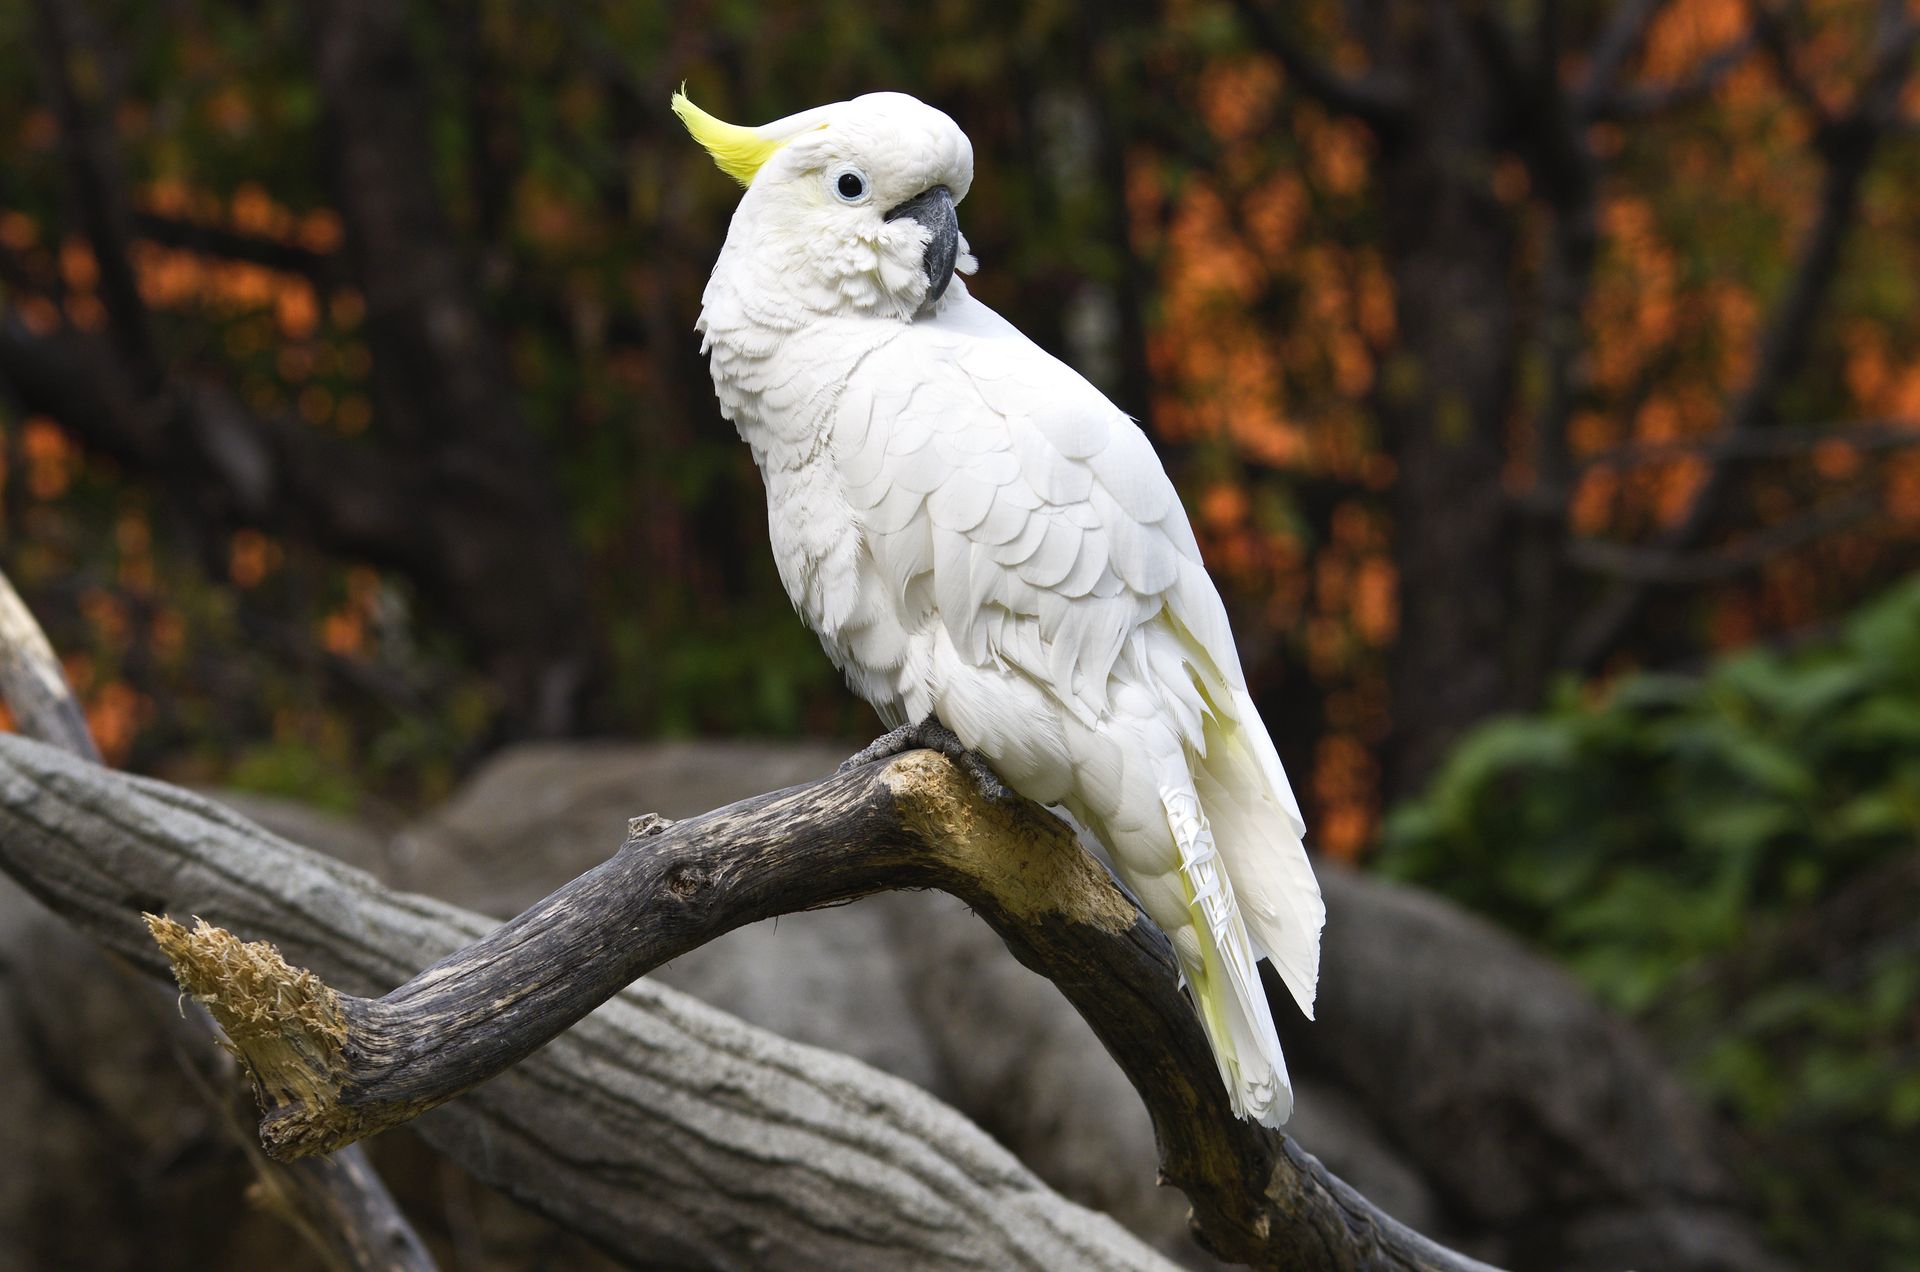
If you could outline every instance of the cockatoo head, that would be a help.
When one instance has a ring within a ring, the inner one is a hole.
[[[672,96],[671,107],[720,168],[747,187],[733,221],[720,267],[746,263],[756,286],[781,289],[796,302],[819,313],[861,312],[907,320],[934,310],[948,292],[956,268],[970,274],[976,266],[959,231],[955,207],[966,195],[972,179],[972,148],[967,138],[948,115],[905,94],[883,91],[816,108],[756,128],[727,124],[702,111],[681,92]]]

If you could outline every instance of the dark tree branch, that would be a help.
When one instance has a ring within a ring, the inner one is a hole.
[[[1760,432],[1624,445],[1586,458],[1578,468],[1581,475],[1594,471],[1627,469],[1671,462],[1683,458],[1702,458],[1721,463],[1802,457],[1825,444],[1841,444],[1865,454],[1920,446],[1920,421],[1891,420],[1804,428],[1771,428]]]
[[[1800,73],[1788,31],[1788,20],[1801,8],[1797,0],[1789,0],[1782,10],[1776,10],[1768,0],[1748,0],[1747,5],[1751,27],[1760,47],[1766,55],[1782,87],[1821,129],[1833,123],[1833,113],[1813,85]]]
[[[60,128],[63,152],[77,214],[95,259],[112,338],[134,384],[142,396],[160,391],[164,372],[127,250],[132,240],[132,214],[111,123],[114,103],[107,94],[108,72],[102,47],[80,37],[91,17],[77,0],[35,0],[36,27],[45,86]]]
[[[481,310],[473,284],[474,264],[459,246],[433,181],[430,115],[409,12],[384,0],[333,0],[312,10],[314,62],[326,120],[334,202],[345,224],[347,261],[366,301],[374,396],[384,438],[433,456],[437,510],[419,528],[442,540],[442,566],[463,606],[465,624],[486,648],[520,731],[557,735],[577,729],[590,662],[585,579],[548,459],[520,411],[504,348]],[[492,540],[493,551],[474,552],[469,544]]]
[[[1542,9],[1532,59],[1525,61],[1499,14],[1482,5],[1467,15],[1494,82],[1502,84],[1508,105],[1498,113],[1529,170],[1533,195],[1551,214],[1544,264],[1539,272],[1537,339],[1546,388],[1529,437],[1533,476],[1530,490],[1515,501],[1518,514],[1513,559],[1512,681],[1518,702],[1537,701],[1546,683],[1564,579],[1565,509],[1570,485],[1567,430],[1584,386],[1580,373],[1583,321],[1599,242],[1597,204],[1601,168],[1589,144],[1579,99],[1564,86],[1558,63],[1558,6]]]
[[[1826,164],[1815,218],[1801,245],[1789,283],[1762,328],[1748,381],[1731,403],[1722,437],[1739,438],[1771,426],[1776,397],[1798,372],[1807,355],[1814,325],[1829,294],[1846,236],[1856,216],[1863,187],[1909,74],[1917,27],[1909,23],[1881,24],[1872,71],[1844,115],[1834,118],[1811,96],[1806,105],[1818,121],[1815,144]],[[1563,650],[1562,665],[1578,672],[1592,671],[1640,617],[1649,595],[1646,583],[1627,578],[1605,593],[1574,625]],[[1668,557],[1691,550],[1712,528],[1731,482],[1731,472],[1723,465],[1712,468],[1684,517],[1650,546],[1654,555]],[[1762,41],[1780,40],[1778,19],[1762,0],[1752,0],[1751,9]],[[1791,58],[1782,43],[1774,53],[1784,75],[1790,72]]]
[[[201,524],[217,529],[240,525],[305,536],[334,551],[401,569],[430,588],[440,572],[431,541],[421,534],[418,519],[431,496],[384,459],[381,452],[285,418],[256,415],[215,385],[179,385],[157,399],[142,397],[112,352],[96,339],[69,331],[40,336],[11,315],[0,317],[0,374],[25,409],[55,418],[84,445],[154,477],[177,498],[193,507]]]
[[[695,1270],[715,1267],[828,1268],[874,1272],[907,1266],[939,1272],[1088,1268],[1117,1272],[1165,1272],[1169,1265],[1111,1222],[1054,1195],[982,1132],[922,1092],[836,1055],[789,1043],[659,986],[635,985],[508,1073],[417,1122],[420,1136],[478,1177],[636,1266]],[[216,803],[163,783],[111,773],[17,738],[0,736],[0,866],[69,921],[144,972],[171,981],[173,973],[139,917],[142,908],[197,914],[262,935],[336,984],[373,993],[496,929],[495,920],[382,887],[366,874],[282,841]]]
[[[575,726],[591,662],[583,570],[545,460],[517,407],[504,356],[486,324],[433,189],[425,108],[411,66],[405,15],[384,4],[337,0],[315,27],[347,248],[343,262],[221,231],[133,214],[111,124],[114,104],[104,90],[106,54],[79,4],[36,0],[44,79],[60,128],[75,210],[97,262],[110,339],[33,333],[11,317],[0,332],[0,374],[27,408],[52,415],[87,444],[159,479],[214,546],[220,533],[242,523],[305,538],[324,549],[401,570],[468,635],[500,690],[507,733],[561,733]],[[293,421],[256,416],[227,392],[172,374],[155,342],[131,263],[131,245],[139,235],[356,284],[367,298],[377,428],[355,443]],[[410,451],[405,466],[392,461],[397,447]]]
[[[1030,804],[988,805],[948,762],[920,751],[672,825],[642,818],[617,856],[477,944],[488,923],[421,899],[395,897],[361,875],[272,839],[237,817],[175,788],[80,766],[31,743],[0,737],[0,865],[62,913],[148,971],[166,966],[137,921],[140,908],[202,913],[261,934],[356,989],[442,956],[434,968],[383,999],[350,999],[233,938],[156,923],[157,930],[260,1066],[274,1145],[309,1148],[393,1123],[521,1062],[419,1125],[480,1173],[608,1245],[661,1262],[662,1252],[763,1233],[749,1261],[762,1266],[892,1267],[941,1229],[925,1267],[1144,1266],[1011,1164],[933,1168],[985,1152],[947,1116],[909,1110],[930,1100],[881,1078],[827,1077],[812,1053],[768,1041],[730,1043],[727,1060],[702,1052],[702,1032],[747,1032],[736,1022],[678,1023],[664,1036],[634,1017],[677,1010],[665,990],[635,990],[543,1047],[631,976],[742,922],[896,886],[945,886],[970,902],[1027,964],[1051,978],[1092,1024],[1149,1104],[1166,1175],[1193,1199],[1196,1229],[1224,1256],[1274,1268],[1477,1268],[1382,1215],[1279,1134],[1234,1119],[1165,941],[1058,822]],[[825,1117],[836,1139],[787,1162],[780,1146]],[[910,1125],[915,1182],[886,1183],[905,1150],[885,1125]],[[715,1145],[742,1136],[758,1146],[751,1168],[715,1161]],[[263,1059],[262,1029],[307,1052],[301,1063]],[[893,1205],[908,1206],[919,1234],[876,1237]],[[240,1026],[233,1011],[262,997],[281,1003],[259,1027]],[[670,1189],[660,1172],[685,1154],[702,1176]],[[856,1198],[820,1181],[848,1170],[867,1174]],[[822,1108],[819,1082],[843,1090],[853,1080],[859,1098]],[[849,1248],[844,1223],[883,1243]],[[770,1075],[750,1078],[741,1063],[771,1065]],[[742,1198],[741,1169],[751,1170],[753,1201]],[[648,1073],[637,1085],[621,1076],[625,1065]],[[432,1037],[407,1031],[431,1020]]]
[[[1593,116],[1599,104],[1610,98],[1622,72],[1643,45],[1648,29],[1669,0],[1626,0],[1615,8],[1612,19],[1602,31],[1592,49],[1587,77],[1579,95],[1580,114]]]
[[[131,219],[131,229],[139,239],[226,260],[241,261],[303,278],[322,291],[336,287],[347,281],[343,265],[336,253],[316,251],[300,244],[156,213],[135,211]]]
[[[0,573],[0,700],[12,711],[18,731],[96,763],[102,760],[82,710],[45,635],[4,573]]]
[[[644,973],[747,922],[840,903],[887,888],[940,888],[962,899],[995,929],[1024,964],[1055,982],[1093,1028],[1136,1086],[1155,1123],[1163,1177],[1189,1194],[1199,1239],[1225,1259],[1289,1268],[1350,1261],[1352,1267],[1472,1267],[1380,1214],[1283,1137],[1234,1118],[1197,1019],[1181,994],[1170,946],[1060,823],[1031,803],[989,804],[945,759],[917,751],[675,824],[639,818],[618,854],[510,922],[377,1000],[345,996],[218,929],[190,931],[164,918],[149,921],[187,989],[205,1002],[247,1059],[267,1106],[261,1134],[270,1152],[289,1157],[334,1148],[417,1116],[518,1063]]]
[[[1583,102],[1587,118],[1620,121],[1643,119],[1691,105],[1710,96],[1728,76],[1750,57],[1759,43],[1758,34],[1750,30],[1705,57],[1690,73],[1665,82],[1628,85],[1604,97]]]
[[[1334,112],[1355,116],[1381,132],[1400,129],[1411,106],[1404,89],[1376,75],[1358,77],[1344,75],[1311,54],[1288,27],[1285,19],[1269,12],[1261,0],[1234,0],[1234,6],[1257,43],[1279,62],[1290,78],[1312,97]]]
[[[1721,550],[1705,553],[1667,552],[1592,539],[1575,539],[1568,547],[1568,557],[1574,565],[1596,573],[1629,580],[1645,587],[1697,586],[1735,579],[1786,553],[1883,514],[1876,492],[1864,492],[1823,504],[1789,520],[1748,535]]]
[[[432,1272],[436,1265],[358,1145],[330,1155],[292,1163],[274,1162],[261,1152],[250,1129],[238,1115],[231,1072],[214,1072],[231,1061],[218,1047],[214,1022],[199,1012],[197,1043],[176,1045],[189,1075],[202,1090],[217,1118],[247,1151],[266,1198],[335,1272]],[[96,766],[101,759],[83,715],[46,638],[5,575],[0,572],[0,699],[13,711],[24,734]]]
[[[1557,83],[1556,67],[1523,56],[1517,37],[1497,7],[1482,0],[1454,0],[1460,22],[1497,89],[1497,94],[1514,103],[1532,103]]]
[[[780,1040],[642,981],[500,1076],[419,1121],[420,1133],[478,1175],[625,1258],[654,1267],[832,1267],[845,1269],[1162,1268],[1165,1264],[1110,1223],[1056,1197],[975,1128],[919,1091],[840,1058]],[[638,858],[660,849],[657,950],[724,925],[728,894],[760,910],[779,904],[767,882],[730,871],[767,852],[807,900],[831,895],[806,875],[822,871],[861,891],[918,879],[959,876],[1023,958],[1044,961],[1153,1100],[1165,1158],[1184,1174],[1205,1231],[1267,1268],[1477,1268],[1380,1214],[1282,1136],[1232,1120],[1195,1018],[1176,989],[1170,950],[1063,829],[1030,805],[990,806],[942,759],[918,752],[664,828],[643,818],[628,848],[589,880],[647,871]],[[464,967],[461,951],[497,925],[429,899],[391,893],[361,873],[278,840],[224,808],[167,784],[114,774],[21,739],[0,736],[0,866],[73,922],[147,972],[169,970],[138,915],[140,909],[195,913],[260,935],[341,985],[363,993],[432,961]],[[567,975],[598,979],[645,920],[637,912],[539,937],[585,962]],[[515,986],[500,1010],[509,1026],[535,1008],[577,1010],[581,993],[553,984]],[[786,825],[787,814],[839,808],[841,824]],[[261,952],[214,939],[243,974]],[[723,824],[746,829],[732,845],[692,841]],[[418,1039],[397,1062],[417,1073],[432,1042]],[[310,996],[322,1034],[328,989]],[[838,837],[871,829],[878,843]]]
[[[1763,42],[1760,17],[1754,17],[1747,30],[1701,60],[1689,73],[1664,83],[1620,85],[1624,69],[1641,48],[1651,24],[1670,0],[1630,0],[1617,8],[1614,16],[1593,47],[1587,77],[1574,95],[1575,113],[1583,120],[1626,120],[1644,118],[1704,99]]]
[[[137,239],[222,260],[246,262],[300,278],[324,293],[352,283],[347,267],[339,252],[318,251],[300,244],[182,218],[137,210],[131,220]],[[519,307],[529,312],[538,324],[563,333],[573,331],[579,322],[565,294],[547,287],[544,279],[516,276],[511,283]],[[624,306],[604,314],[602,336],[608,344],[641,350],[657,342],[644,313]],[[4,247],[0,247],[0,277],[31,292],[47,294],[60,283],[57,274],[44,280],[29,277]]]

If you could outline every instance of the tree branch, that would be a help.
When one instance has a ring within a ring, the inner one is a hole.
[[[31,332],[11,317],[0,323],[0,372],[27,407],[59,419],[83,442],[161,480],[211,540],[237,523],[304,536],[330,551],[403,570],[469,637],[498,687],[507,732],[560,733],[575,727],[594,657],[583,614],[586,587],[545,456],[517,407],[506,360],[472,294],[471,278],[437,201],[416,75],[406,74],[411,30],[382,4],[339,0],[315,18],[315,49],[347,248],[338,262],[216,230],[134,215],[112,125],[115,104],[103,89],[108,52],[77,2],[36,0],[43,75],[60,131],[76,215],[95,257],[109,323],[105,339]],[[246,410],[232,394],[171,372],[155,343],[129,250],[140,234],[288,268],[348,274],[366,297],[376,430],[353,442],[297,422]],[[413,462],[394,464],[398,448]]]
[[[1815,144],[1826,164],[1816,216],[1800,246],[1791,278],[1762,328],[1749,379],[1729,405],[1723,437],[1740,438],[1770,425],[1776,398],[1804,363],[1813,329],[1835,278],[1845,240],[1859,206],[1861,191],[1908,75],[1917,29],[1913,23],[1882,23],[1877,35],[1873,68],[1845,113],[1836,118],[1811,94],[1805,104],[1817,121]],[[1574,625],[1562,652],[1562,665],[1579,673],[1594,669],[1638,619],[1649,597],[1646,582],[1628,577],[1604,593]],[[1703,538],[1718,515],[1730,478],[1725,465],[1713,467],[1683,518],[1651,544],[1652,552],[1667,557],[1689,550]],[[1774,15],[1763,0],[1749,0],[1754,24],[1786,75],[1792,66]]]
[[[1201,1240],[1225,1258],[1292,1267],[1304,1241],[1393,1261],[1434,1255],[1283,1141],[1234,1118],[1192,1011],[1180,995],[1169,945],[1059,822],[1031,804],[988,805],[940,757],[916,753],[675,824],[638,818],[619,854],[510,922],[378,1000],[345,997],[214,928],[189,933],[166,918],[149,921],[187,989],[206,1001],[247,1058],[269,1100],[261,1135],[271,1151],[288,1157],[327,1149],[416,1116],[518,1062],[639,976],[740,926],[783,913],[838,904],[889,887],[936,887],[960,897],[996,930],[1023,963],[1058,984],[1136,1084],[1154,1120],[1163,1176],[1189,1194]]]
[[[1833,113],[1811,82],[1800,73],[1787,33],[1787,20],[1801,7],[1797,0],[1789,0],[1784,12],[1776,11],[1768,0],[1746,0],[1750,24],[1760,47],[1766,54],[1782,87],[1819,127],[1827,127],[1833,120]]]
[[[13,315],[0,316],[0,374],[26,410],[51,416],[87,447],[151,475],[215,529],[246,523],[274,532],[304,535],[332,551],[403,570],[429,587],[441,576],[433,543],[419,531],[420,510],[432,493],[400,473],[382,452],[283,417],[254,414],[217,385],[180,384],[154,399],[144,398],[102,341],[76,332],[33,333]]]
[[[1643,119],[1700,101],[1712,94],[1733,70],[1743,64],[1760,43],[1757,33],[1750,29],[1703,58],[1689,73],[1664,82],[1629,85],[1603,97],[1582,101],[1588,119],[1622,121]]]
[[[555,736],[577,730],[592,662],[584,572],[547,454],[522,412],[502,341],[478,301],[474,265],[460,246],[435,187],[431,111],[408,12],[383,0],[333,0],[309,9],[314,69],[324,113],[332,192],[345,229],[345,258],[366,300],[373,396],[384,439],[432,455],[438,509],[417,528],[442,541],[440,565],[461,605],[465,628],[485,644],[518,730]]]
[[[1615,9],[1612,19],[1603,30],[1592,48],[1587,78],[1579,93],[1578,99],[1582,115],[1592,116],[1599,104],[1612,96],[1616,82],[1627,64],[1639,50],[1654,19],[1670,0],[1627,0]]]
[[[641,982],[544,1047],[539,1045],[637,969],[755,918],[898,886],[950,885],[1083,1012],[1150,1105],[1166,1175],[1193,1199],[1196,1227],[1221,1255],[1273,1268],[1477,1268],[1382,1215],[1279,1134],[1234,1120],[1163,939],[1058,823],[1030,805],[989,806],[945,762],[919,752],[671,825],[642,820],[619,855],[489,937],[481,949],[516,983],[498,994],[469,944],[493,925],[423,898],[396,896],[355,872],[269,838],[238,817],[167,785],[84,769],[30,743],[0,738],[0,866],[147,970],[165,967],[136,912],[194,913],[264,938],[350,992],[391,984],[439,957],[436,969],[381,1000],[340,997],[340,1114],[306,1120],[324,1140],[351,1123],[389,1122],[524,1060],[418,1123],[423,1134],[489,1181],[626,1256],[654,1264],[711,1263],[719,1249],[758,1266],[894,1267],[1146,1266],[1146,1256],[1108,1226],[1061,1201],[923,1093],[751,1030]],[[434,1037],[404,1034],[405,1019],[436,1021]],[[361,1095],[354,1065],[384,1084]]]
[[[1669,552],[1594,539],[1575,539],[1567,547],[1570,562],[1589,571],[1629,580],[1641,586],[1695,586],[1734,579],[1785,553],[1867,520],[1882,512],[1877,496],[1870,491],[1825,503],[1785,522],[1753,533],[1719,551],[1708,553]]]
[[[247,1151],[266,1198],[335,1272],[433,1272],[436,1265],[360,1148],[353,1146],[333,1155],[288,1164],[273,1161],[260,1152],[248,1127],[238,1118],[232,1081],[218,1081],[211,1069],[227,1058],[218,1048],[213,1021],[196,1012],[202,1031],[197,1048],[177,1045],[189,1075],[202,1090],[218,1119]],[[0,699],[12,709],[25,735],[43,741],[80,760],[99,765],[100,756],[83,715],[46,638],[4,573],[0,573]]]
[[[157,213],[136,211],[131,218],[132,231],[141,240],[226,260],[241,261],[303,278],[322,291],[339,286],[347,281],[339,255],[270,237]]]
[[[62,138],[62,148],[76,209],[99,272],[100,289],[113,342],[142,396],[158,391],[165,376],[127,249],[132,240],[132,214],[110,121],[114,103],[107,99],[108,74],[103,49],[80,38],[91,18],[76,0],[35,0],[35,24],[45,85]],[[75,74],[83,65],[90,74]]]
[[[1358,77],[1343,75],[1307,51],[1281,19],[1270,13],[1260,0],[1233,0],[1235,8],[1258,44],[1280,63],[1288,76],[1310,95],[1335,112],[1353,115],[1380,131],[1391,131],[1401,127],[1410,106],[1403,89],[1376,75]]]
[[[20,732],[97,764],[102,760],[85,717],[48,640],[5,574],[0,572],[0,700],[11,710]]]
[[[1920,447],[1920,421],[1891,420],[1841,425],[1768,429],[1763,431],[1654,442],[1630,443],[1591,455],[1580,463],[1578,473],[1636,468],[1687,458],[1701,458],[1721,463],[1800,457],[1827,444],[1838,444],[1865,453]]]

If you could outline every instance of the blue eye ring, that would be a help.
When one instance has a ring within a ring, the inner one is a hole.
[[[855,167],[848,166],[837,169],[828,175],[828,184],[836,199],[847,204],[856,204],[866,201],[870,192],[870,184],[865,173]]]

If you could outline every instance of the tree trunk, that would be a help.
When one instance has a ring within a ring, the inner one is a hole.
[[[584,578],[549,462],[518,406],[502,343],[483,313],[470,283],[475,269],[461,251],[433,181],[435,166],[423,72],[413,47],[407,7],[376,0],[333,0],[313,15],[317,75],[326,111],[335,202],[343,217],[351,271],[364,293],[376,405],[384,438],[429,459],[420,480],[418,533],[432,544],[435,569],[420,576],[424,587],[477,643],[504,698],[514,733],[559,734],[576,728],[589,659]]]
[[[1395,287],[1400,347],[1383,369],[1376,398],[1398,474],[1392,493],[1401,624],[1390,667],[1393,721],[1387,769],[1390,796],[1414,790],[1465,727],[1513,704],[1506,617],[1510,603],[1508,505],[1502,484],[1515,340],[1512,228],[1490,189],[1496,157],[1487,140],[1494,101],[1463,30],[1437,6],[1403,5],[1397,11],[1393,65],[1417,102],[1445,103],[1444,108],[1410,113],[1403,125],[1382,135],[1377,175],[1386,223],[1385,243]]]

